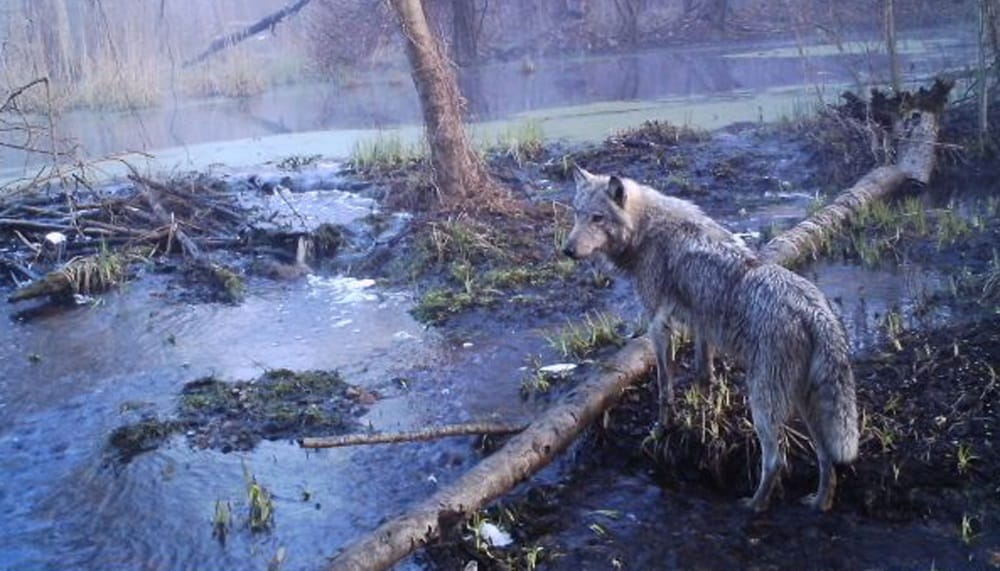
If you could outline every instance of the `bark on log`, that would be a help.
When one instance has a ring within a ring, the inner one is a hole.
[[[439,536],[442,521],[452,521],[468,515],[511,489],[547,465],[608,407],[614,404],[623,390],[641,378],[655,363],[652,344],[644,337],[630,342],[613,357],[605,370],[597,372],[500,449],[473,468],[455,482],[402,515],[385,523],[373,532],[345,548],[327,567],[330,571],[373,571],[387,569],[423,545]],[[934,153],[941,109],[951,86],[946,84],[936,84],[930,95],[938,94],[939,106],[915,105],[916,115],[909,114],[900,133],[907,133],[898,148],[896,165],[875,169],[835,201],[767,245],[762,253],[769,262],[789,265],[816,251],[815,246],[832,231],[826,225],[840,225],[861,208],[894,192],[909,178],[926,183],[934,167]]]
[[[13,303],[44,296],[63,295],[74,293],[74,285],[68,274],[62,271],[54,271],[47,274],[43,277],[27,285],[17,289],[8,296],[7,301]]]
[[[476,435],[498,435],[509,434],[523,431],[529,425],[521,424],[488,423],[479,423],[460,424],[436,427],[413,431],[380,433],[356,433],[326,437],[303,438],[298,442],[301,447],[314,449],[353,446],[358,445],[426,441],[449,437]]]
[[[244,29],[215,40],[199,55],[183,63],[182,67],[187,68],[199,63],[218,52],[224,49],[231,47],[256,34],[276,25],[286,18],[299,11],[312,0],[299,0],[284,7],[278,11],[263,18]]]

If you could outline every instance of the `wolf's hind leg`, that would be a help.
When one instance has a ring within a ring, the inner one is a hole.
[[[816,452],[819,471],[819,480],[816,492],[801,499],[803,503],[819,511],[829,511],[832,507],[837,481],[835,469],[831,457],[818,426],[814,426],[819,420],[808,415],[800,413],[806,425]]]
[[[695,345],[695,380],[698,387],[704,392],[714,383],[714,347],[701,336],[696,334]]]
[[[766,366],[761,370],[751,371],[747,377],[750,390],[750,405],[753,424],[761,447],[761,479],[753,497],[746,501],[747,506],[757,512],[766,510],[773,490],[784,466],[784,460],[779,440],[779,433],[788,413],[788,402],[779,378],[770,376]]]

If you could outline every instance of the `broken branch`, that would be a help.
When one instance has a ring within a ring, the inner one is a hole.
[[[487,423],[472,423],[451,425],[412,431],[380,433],[357,433],[326,437],[303,438],[299,440],[299,445],[304,448],[311,448],[315,449],[351,446],[356,445],[426,441],[449,437],[476,435],[496,435],[509,434],[523,431],[529,425],[521,424]]]

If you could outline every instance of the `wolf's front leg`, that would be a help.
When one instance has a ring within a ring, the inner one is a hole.
[[[671,369],[673,362],[671,347],[671,331],[668,325],[668,320],[658,316],[653,318],[649,326],[649,333],[654,345],[657,363],[657,373],[659,422],[662,427],[667,427],[673,403],[673,373]]]

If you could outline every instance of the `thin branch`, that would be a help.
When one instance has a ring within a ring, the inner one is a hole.
[[[314,449],[351,446],[356,445],[427,441],[450,437],[474,435],[492,435],[518,433],[524,430],[529,424],[512,424],[481,422],[433,427],[420,430],[399,432],[367,433],[358,433],[327,437],[308,437],[299,440],[299,445],[304,448],[310,448]]]
[[[199,55],[183,63],[182,68],[188,68],[205,60],[217,52],[233,46],[258,33],[276,25],[286,18],[296,13],[312,0],[298,0],[292,4],[287,5],[279,11],[261,19],[247,28],[215,40]]]

